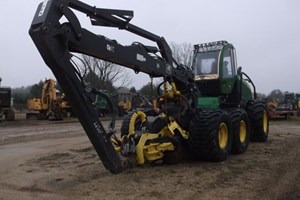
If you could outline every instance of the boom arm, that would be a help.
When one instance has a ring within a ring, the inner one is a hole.
[[[193,75],[191,71],[176,63],[172,57],[172,53],[165,39],[133,25],[129,23],[133,15],[133,11],[102,9],[90,6],[76,0],[47,0],[39,5],[30,28],[29,33],[45,62],[50,68],[64,91],[68,97],[73,110],[77,115],[84,129],[105,167],[113,173],[118,173],[127,167],[127,163],[121,160],[110,141],[109,135],[105,131],[95,112],[88,93],[83,85],[79,76],[71,61],[72,56],[71,52],[81,53],[92,56],[124,66],[132,69],[138,72],[140,71],[148,74],[152,77],[165,77],[165,79],[177,83],[186,84],[193,81]],[[97,35],[81,27],[80,23],[71,9],[75,9],[88,15],[93,25],[115,27],[126,30],[157,43],[159,50],[155,47],[148,47],[138,43],[127,46],[122,45],[101,35]],[[62,24],[59,21],[64,15],[69,22]],[[155,55],[158,50],[162,56]]]
[[[133,11],[104,9],[89,6],[79,1],[73,0],[49,0],[39,5],[30,30],[39,29],[43,32],[44,37],[52,32],[51,36],[54,40],[55,36],[61,35],[65,43],[65,48],[72,52],[82,53],[121,65],[132,69],[137,72],[143,72],[153,77],[171,77],[183,83],[193,80],[193,76],[191,72],[187,72],[183,73],[178,64],[173,59],[171,50],[164,38],[156,35],[140,28],[129,23],[133,16]],[[80,23],[70,8],[75,9],[88,15],[93,25],[116,27],[120,29],[124,29],[128,31],[157,43],[159,50],[155,47],[146,46],[140,43],[135,43],[128,46],[124,46],[103,36],[95,34],[81,27]],[[68,23],[61,25],[58,20],[64,15],[68,20]],[[161,53],[161,57],[153,54],[159,51]],[[185,69],[184,71],[189,71]]]

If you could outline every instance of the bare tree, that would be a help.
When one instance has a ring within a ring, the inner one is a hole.
[[[170,47],[172,51],[174,59],[178,62],[186,66],[191,66],[193,53],[193,46],[189,43],[185,43],[177,44],[173,42],[171,42],[170,45]]]
[[[82,55],[82,61],[84,64],[80,66],[81,70],[84,72],[85,76],[84,78],[86,82],[90,83],[91,85],[97,89],[102,89],[112,91],[122,87],[127,87],[131,82],[131,80],[128,74],[125,69],[120,66],[113,63],[102,60],[92,57],[86,55]]]
[[[279,89],[274,89],[273,92],[272,90],[268,96],[268,99],[273,100],[275,100],[279,102],[282,102],[284,98],[284,92],[283,92]]]

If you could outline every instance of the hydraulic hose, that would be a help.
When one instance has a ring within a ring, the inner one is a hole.
[[[141,111],[136,111],[138,112],[135,112],[132,116],[130,120],[129,127],[129,131],[128,136],[133,135],[135,132],[135,123],[137,118],[140,118],[143,124],[146,120],[146,116],[147,117],[145,113]]]

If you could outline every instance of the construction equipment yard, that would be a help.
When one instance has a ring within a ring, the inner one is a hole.
[[[25,114],[16,114],[16,121],[1,121],[0,126],[0,199],[124,199],[241,199],[300,199],[300,117],[293,117],[289,120],[274,119],[270,121],[269,140],[265,143],[250,143],[248,150],[244,155],[232,155],[224,162],[217,163],[186,160],[176,165],[168,165],[160,164],[137,166],[120,174],[114,175],[104,168],[95,151],[85,134],[83,129],[77,119],[71,118],[61,121],[47,121],[25,120]],[[116,127],[118,134],[121,126],[121,120],[117,120]],[[103,121],[104,127],[108,127],[108,121]]]

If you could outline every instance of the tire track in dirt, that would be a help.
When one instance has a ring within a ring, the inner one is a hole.
[[[247,152],[241,155],[231,155],[227,161],[219,163],[185,161],[176,165],[163,165],[159,163],[152,165],[137,166],[117,175],[113,175],[105,169],[87,138],[82,134],[69,128],[67,132],[57,125],[60,132],[43,134],[43,128],[49,127],[42,125],[38,130],[43,137],[34,136],[43,143],[21,140],[17,140],[15,144],[1,145],[0,149],[15,146],[26,150],[28,145],[38,145],[35,152],[43,148],[43,153],[33,152],[35,156],[29,156],[25,159],[17,157],[17,151],[14,155],[20,164],[14,169],[8,170],[1,177],[0,188],[0,200],[2,196],[1,192],[5,192],[7,199],[31,199],[35,197],[42,199],[76,199],[170,199],[176,200],[189,199],[193,200],[204,199],[212,200],[219,199],[237,200],[242,199],[299,199],[300,183],[299,171],[300,165],[300,123],[283,121],[271,122],[269,141],[265,144],[257,143],[251,143]],[[38,126],[27,129],[34,131]],[[70,127],[79,125],[73,123]],[[23,135],[18,133],[17,137]]]

